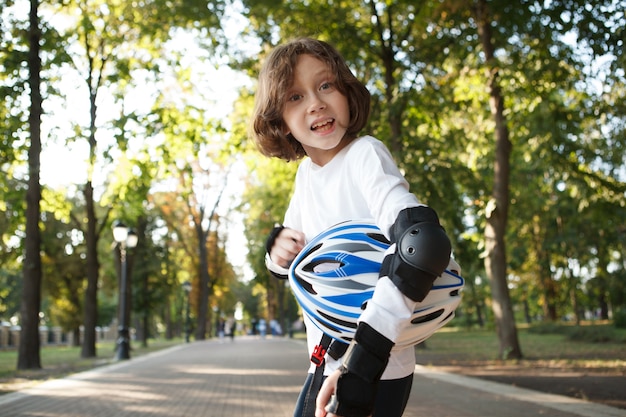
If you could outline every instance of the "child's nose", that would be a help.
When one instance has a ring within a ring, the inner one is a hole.
[[[311,100],[309,104],[309,112],[313,112],[321,110],[325,108],[326,106],[323,100],[321,100],[319,96],[314,94],[315,95],[311,95]]]

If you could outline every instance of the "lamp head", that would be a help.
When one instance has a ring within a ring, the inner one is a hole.
[[[138,236],[136,232],[132,229],[129,229],[127,234],[126,243],[127,247],[132,249],[133,248],[137,246],[138,240]]]
[[[118,220],[116,220],[113,224],[113,236],[115,241],[119,243],[124,242],[127,240],[129,231],[128,227],[122,222]]]

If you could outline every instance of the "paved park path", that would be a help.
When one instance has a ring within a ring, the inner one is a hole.
[[[0,397],[0,417],[166,417],[290,417],[308,366],[304,341],[278,338],[253,338],[243,337],[231,341],[213,340],[186,344],[60,379],[44,382],[34,387]],[[626,417],[626,411],[566,397],[551,395],[467,377],[440,372],[434,369],[417,366],[411,399],[404,417],[525,417],[534,416],[567,417]]]

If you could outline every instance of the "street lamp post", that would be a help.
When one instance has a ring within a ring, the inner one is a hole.
[[[137,244],[138,238],[137,234],[120,221],[116,221],[113,225],[113,236],[115,241],[119,244],[120,250],[120,276],[118,334],[116,356],[116,360],[125,360],[130,359],[130,348],[129,329],[127,313],[127,303],[128,299],[127,284],[127,273],[126,248],[133,249]]]
[[[186,297],[186,302],[185,323],[184,327],[185,337],[185,342],[189,344],[190,338],[190,295],[192,287],[190,281],[186,281],[182,284]]]

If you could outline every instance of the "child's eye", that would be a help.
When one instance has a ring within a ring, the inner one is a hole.
[[[293,102],[297,101],[298,100],[302,97],[300,94],[290,94],[292,95],[288,96],[288,101]]]
[[[320,89],[321,90],[327,90],[332,88],[333,87],[333,83],[329,82],[325,82],[321,84]]]

